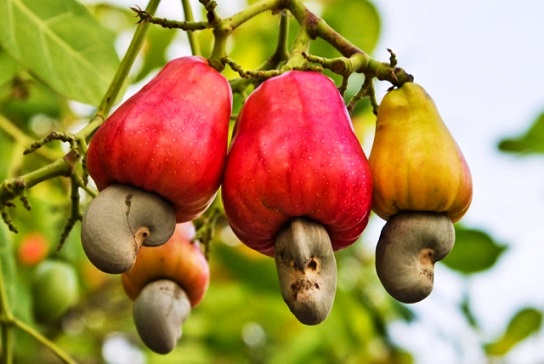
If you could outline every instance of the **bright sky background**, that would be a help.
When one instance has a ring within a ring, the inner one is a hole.
[[[544,290],[541,285],[544,275],[544,157],[520,158],[498,153],[496,147],[499,138],[523,132],[544,108],[544,74],[540,67],[544,58],[544,2],[533,0],[508,1],[504,0],[452,1],[397,1],[375,0],[382,16],[383,29],[380,43],[374,57],[387,59],[385,48],[392,48],[397,54],[400,65],[414,75],[417,82],[423,85],[435,100],[443,117],[464,153],[472,170],[474,186],[474,198],[471,208],[462,221],[469,226],[488,230],[497,240],[510,246],[493,271],[476,276],[470,280],[469,292],[474,301],[476,313],[484,327],[483,337],[490,340],[505,327],[508,319],[524,304],[544,308]],[[442,363],[480,363],[486,361],[477,349],[476,339],[463,326],[442,314],[442,310],[452,311],[452,302],[461,298],[462,283],[454,274],[439,269],[435,278],[435,291],[428,299],[414,306],[421,314],[427,313],[426,325],[415,330],[399,328],[397,339],[419,353],[420,363],[436,363],[438,353]],[[507,362],[526,364],[544,362],[544,337],[542,333],[512,352]],[[451,344],[446,344],[436,337],[436,330]],[[429,342],[413,339],[418,336],[428,338]],[[460,348],[452,347],[451,340]]]
[[[544,73],[541,68],[544,57],[544,2],[537,0],[508,0],[448,1],[416,0],[412,1],[374,0],[382,17],[382,35],[373,57],[386,61],[389,56],[385,48],[392,48],[398,56],[399,64],[415,77],[434,99],[444,119],[462,150],[472,170],[474,186],[474,198],[471,208],[462,221],[466,226],[487,230],[497,241],[508,244],[509,248],[492,271],[474,276],[467,282],[444,267],[437,267],[434,291],[428,299],[412,306],[422,319],[422,323],[411,327],[394,325],[394,339],[416,355],[417,363],[471,364],[488,362],[479,348],[481,340],[493,340],[505,327],[511,316],[523,306],[544,307],[544,263],[544,156],[521,158],[499,153],[496,146],[500,138],[524,132],[539,113],[544,111]],[[528,364],[544,362],[544,331],[510,353],[507,362]],[[456,307],[464,290],[468,290],[483,331],[477,335],[465,325]],[[180,17],[179,1],[162,1],[158,16]],[[366,230],[365,241],[377,241],[381,225],[373,224]],[[241,1],[220,0],[221,9],[230,7],[237,8]],[[145,5],[146,1],[116,0],[122,6]],[[384,82],[378,93],[380,100],[387,86]]]

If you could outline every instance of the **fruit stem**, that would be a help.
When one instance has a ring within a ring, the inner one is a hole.
[[[280,17],[280,27],[278,37],[278,42],[274,53],[269,59],[269,63],[278,65],[281,62],[288,59],[289,55],[288,45],[289,25],[289,17],[286,11],[282,11]]]
[[[214,45],[211,55],[208,60],[210,65],[220,71],[224,70],[225,64],[224,59],[227,55],[227,41],[232,32],[239,26],[263,12],[281,8],[282,0],[261,0],[249,6],[243,10],[231,16],[231,17],[220,20],[215,16],[213,25]]]
[[[193,55],[201,55],[201,51],[200,46],[197,40],[193,31],[188,29],[187,34],[188,39],[191,49]],[[189,0],[181,0],[185,19],[185,21],[190,22],[194,22],[194,18],[192,8]]]
[[[12,322],[14,326],[20,329],[25,332],[39,342],[45,346],[60,359],[62,363],[69,364],[76,364],[76,362],[66,353],[59,347],[37,331],[33,328],[20,320],[14,317]]]
[[[311,28],[311,24],[313,21],[315,16],[304,8],[302,12],[301,8],[293,6],[290,10],[299,22],[300,26],[291,50],[291,54],[286,64],[282,69],[283,71],[293,69],[298,69],[303,70],[310,69],[310,63],[304,55],[309,53],[310,45],[312,38],[309,32]],[[298,2],[290,2],[289,4],[296,3]],[[303,15],[297,13],[301,11]]]

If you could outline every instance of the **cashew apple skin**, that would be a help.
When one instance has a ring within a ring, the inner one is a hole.
[[[384,97],[378,109],[375,137],[369,158],[373,181],[373,210],[382,218],[386,220],[402,211],[428,211],[447,214],[453,222],[459,221],[469,208],[472,198],[472,182],[470,170],[462,153],[441,117],[433,100],[420,85],[413,83],[406,83],[399,88],[388,92]]]
[[[163,245],[156,247],[140,247],[134,266],[128,271],[121,275],[122,285],[128,297],[134,300],[148,283],[161,279],[167,279],[176,282],[186,293],[193,307],[200,303],[204,296],[209,285],[210,275],[209,265],[199,246],[192,242],[195,232],[192,223],[177,224],[173,236]]]
[[[200,215],[212,201],[220,184],[227,152],[228,128],[232,104],[232,93],[227,79],[213,68],[202,57],[182,57],[171,61],[147,84],[112,113],[92,138],[87,155],[87,168],[99,190],[115,183],[131,185],[158,194],[173,204],[178,222],[190,221]]]
[[[270,256],[274,255],[274,239],[281,228],[293,217],[304,217],[322,224],[330,235],[332,246],[336,250],[349,246],[360,236],[368,221],[371,204],[372,183],[368,161],[355,134],[342,97],[331,80],[319,72],[289,71],[264,82],[247,98],[236,123],[228,156],[222,188],[222,197],[226,215],[233,230],[240,240],[253,249]]]

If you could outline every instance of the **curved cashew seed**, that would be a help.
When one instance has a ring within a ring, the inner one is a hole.
[[[173,281],[164,279],[152,282],[146,285],[134,302],[133,311],[133,319],[137,330],[140,337],[147,347],[159,354],[166,354],[173,350],[177,342],[182,335],[182,324],[189,316],[191,309],[191,304],[184,290],[177,284]]]
[[[376,249],[376,268],[378,276],[387,292],[397,300],[406,303],[413,303],[421,301],[432,292],[434,278],[434,264],[445,257],[452,250],[455,240],[455,233],[453,225],[449,217],[443,214],[428,212],[402,212],[390,218],[383,228]]]
[[[323,321],[329,314],[335,297],[336,289],[336,262],[329,235],[321,224],[302,218],[294,218],[279,232],[275,240],[275,259],[282,296],[290,309],[300,322],[307,325],[316,325]]]
[[[134,263],[137,252],[142,245],[149,246],[156,246],[164,244],[173,234],[176,223],[175,211],[171,204],[157,195],[140,189],[124,185],[112,185],[101,191],[91,203],[83,218],[81,235],[84,251],[91,262],[99,269],[107,273],[121,273],[129,270]]]

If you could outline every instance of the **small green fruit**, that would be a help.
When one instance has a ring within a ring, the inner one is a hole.
[[[46,260],[39,264],[36,268],[32,282],[32,289],[34,309],[34,314],[37,321],[42,322],[51,322],[58,319],[72,306],[78,301],[79,293],[78,279],[75,270],[70,264],[60,261]]]

